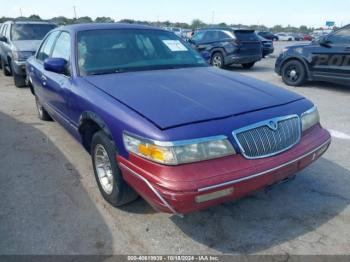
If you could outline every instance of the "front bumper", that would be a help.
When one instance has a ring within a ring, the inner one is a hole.
[[[246,64],[260,61],[262,59],[262,55],[248,55],[250,56],[244,55],[245,56],[237,54],[236,54],[234,55],[228,55],[225,60],[225,64],[229,65],[234,64]]]
[[[273,53],[274,51],[274,47],[264,47],[263,50],[263,55],[264,57]]]
[[[291,149],[279,155],[269,158],[253,160],[248,160],[239,154],[223,158],[196,163],[178,166],[165,166],[154,163],[131,154],[128,160],[120,156],[117,157],[121,171],[126,182],[132,187],[152,206],[156,209],[163,212],[178,214],[184,214],[196,211],[228,201],[240,198],[252,192],[279,182],[295,175],[295,173],[303,169],[315,161],[325,153],[331,142],[331,137],[327,131],[318,125],[308,131],[304,134],[300,143]],[[226,192],[225,196],[202,202],[198,202],[198,197],[211,196],[219,192]]]
[[[12,70],[14,70],[15,74],[20,75],[21,75],[25,76],[26,74],[26,62],[24,61],[13,61],[12,66]]]

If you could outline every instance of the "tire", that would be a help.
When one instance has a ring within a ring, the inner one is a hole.
[[[15,86],[19,88],[27,86],[26,85],[26,80],[25,76],[16,74],[14,69],[13,69],[14,67],[12,63],[11,64],[11,71],[14,73],[12,73],[14,80],[14,82]]]
[[[255,64],[255,62],[251,62],[253,63],[248,63],[242,64],[242,67],[245,69],[251,69]]]
[[[215,67],[219,68],[223,68],[224,66],[224,59],[223,55],[219,52],[215,52],[212,56],[211,61],[211,65],[213,65]]]
[[[91,156],[95,177],[100,191],[105,200],[113,206],[115,207],[119,207],[129,203],[137,199],[138,195],[124,180],[121,173],[116,160],[117,151],[113,142],[107,136],[103,131],[99,131],[93,135],[91,146]]]
[[[36,107],[37,109],[39,119],[43,121],[52,121],[52,118],[51,117],[45,109],[41,104],[37,96],[35,96]]]
[[[303,85],[306,81],[307,77],[307,73],[305,68],[301,61],[296,60],[292,60],[287,62],[282,66],[282,68],[281,73],[283,82],[288,85],[291,86],[299,86]]]
[[[14,73],[13,75],[14,81],[15,86],[19,88],[27,86],[26,85],[26,81],[25,76],[21,75],[18,75]]]
[[[1,64],[4,76],[11,76],[11,72],[10,71],[6,69],[5,61],[2,59],[1,60]]]

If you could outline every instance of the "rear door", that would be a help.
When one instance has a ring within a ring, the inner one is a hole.
[[[328,45],[320,45],[316,46],[313,53],[313,57],[311,65],[312,75],[313,73],[314,78],[322,80],[333,80],[339,82],[348,82],[350,79],[350,27],[341,29],[331,34],[327,37]]]
[[[260,40],[253,30],[235,30],[234,32],[235,36],[238,41],[239,45],[239,51],[241,55],[246,56],[262,56],[262,45]]]

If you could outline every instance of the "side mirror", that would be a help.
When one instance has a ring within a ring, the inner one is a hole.
[[[7,43],[8,41],[6,37],[4,36],[0,36],[0,42],[4,42]]]
[[[321,46],[330,47],[331,41],[329,41],[327,36],[323,36],[319,38],[318,42]]]
[[[67,72],[66,68],[67,62],[65,59],[61,58],[46,58],[44,62],[44,69],[48,71],[60,74],[64,74]]]

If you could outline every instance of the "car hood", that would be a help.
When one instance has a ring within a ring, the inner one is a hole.
[[[15,48],[19,51],[26,51],[35,52],[38,48],[41,42],[41,40],[23,40],[19,41],[13,41],[13,44]]]
[[[308,47],[315,46],[315,44],[311,42],[312,43],[303,43],[292,45],[285,47],[288,49],[294,49]]]
[[[203,67],[199,68],[192,68],[122,73],[116,74],[93,76],[85,76],[85,80],[134,110],[162,129],[166,129],[188,124],[224,118],[290,103],[304,98],[302,96],[257,80],[234,73],[210,67]]]

